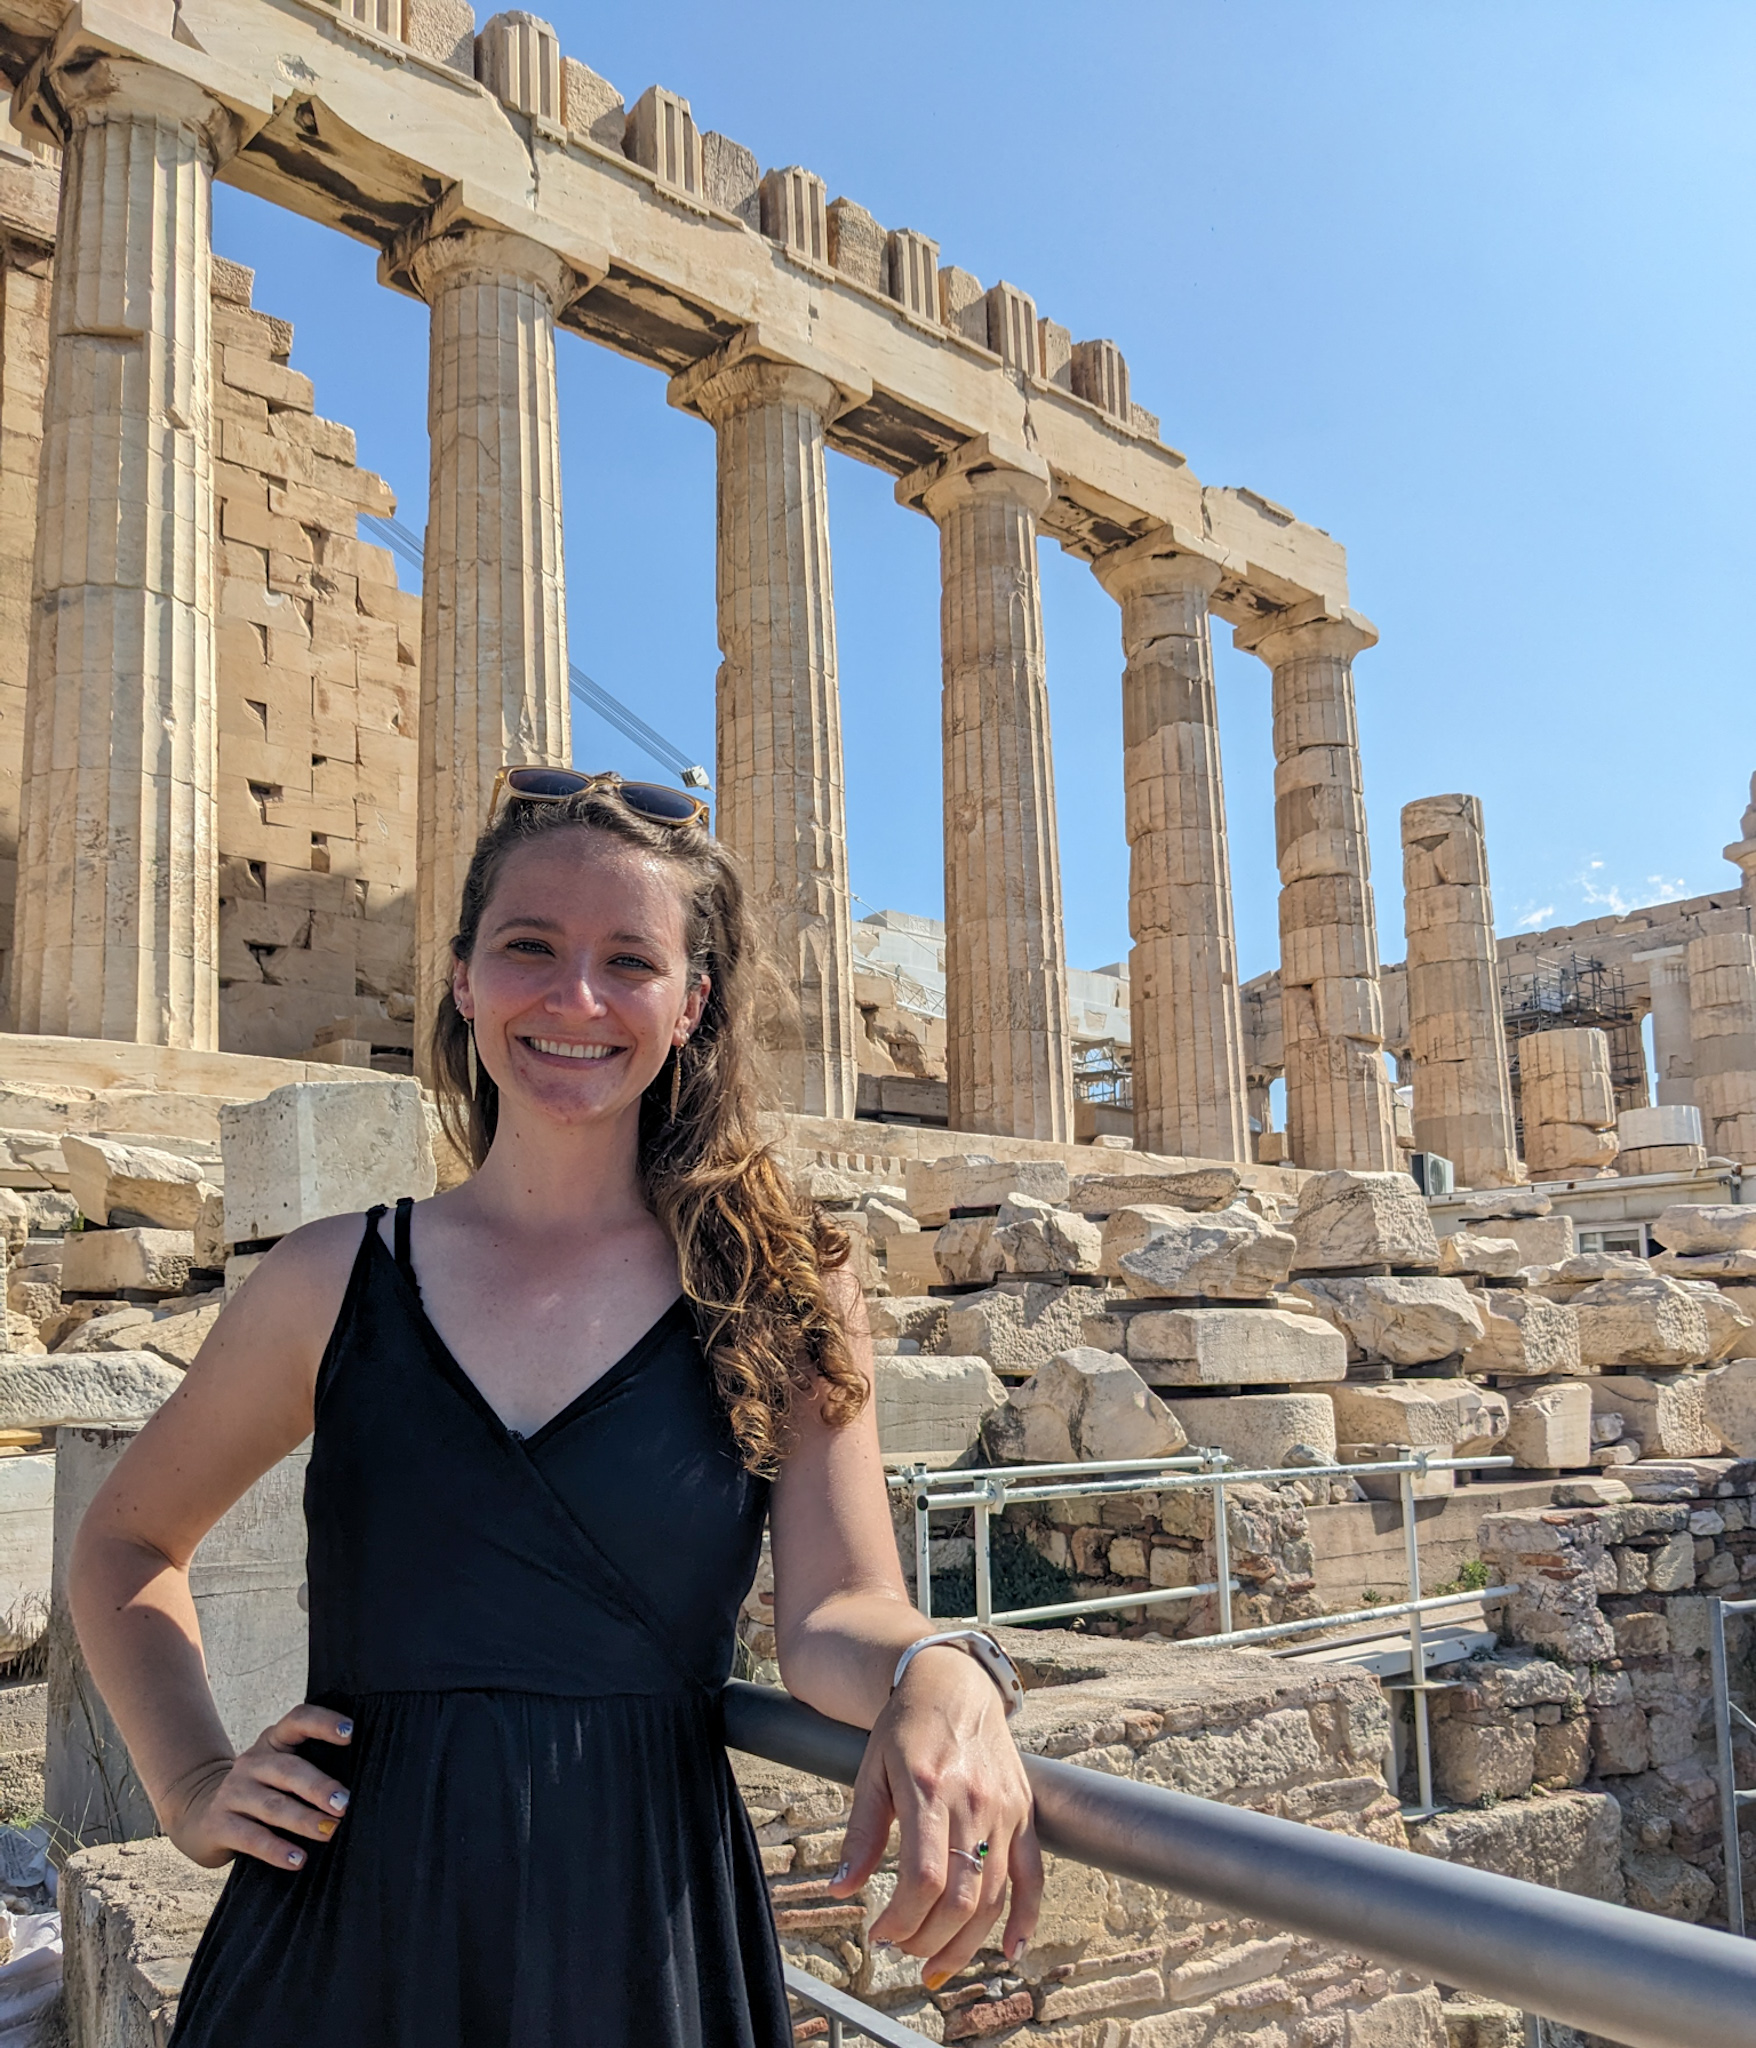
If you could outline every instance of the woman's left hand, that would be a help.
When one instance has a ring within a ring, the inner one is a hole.
[[[1021,1760],[1008,1731],[1000,1692],[980,1664],[955,1646],[935,1646],[917,1653],[873,1727],[855,1787],[841,1866],[830,1889],[847,1897],[871,1876],[884,1854],[893,1820],[901,1835],[895,1893],[870,1928],[872,1940],[923,1957],[922,1982],[932,1990],[969,1963],[998,1917],[1011,1879],[1011,1904],[1000,1946],[1010,1962],[1020,1958],[1037,1921],[1043,1885],[1042,1862],[1032,1823],[1032,1799]]]

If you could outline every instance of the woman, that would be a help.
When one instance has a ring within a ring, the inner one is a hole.
[[[851,1896],[900,1826],[899,1882],[871,1932],[921,1958],[930,1985],[969,1962],[1012,1894],[1001,1945],[1016,1958],[1034,1924],[1042,1881],[1025,1783],[987,1644],[932,1642],[899,1577],[872,1412],[870,1345],[841,1235],[794,1200],[758,1139],[752,1077],[753,945],[736,872],[683,794],[557,771],[515,770],[473,857],[433,1044],[441,1105],[478,1168],[472,1180],[427,1202],[316,1222],[281,1241],[225,1310],[185,1380],[121,1460],[80,1530],[71,1593],[81,1644],[167,1834],[196,1862],[234,1868],[192,1967],[174,2039],[178,2048],[721,2048],[779,2048],[792,2037],[754,1837],[726,1766],[717,1702],[768,1514],[781,1673],[794,1695],[872,1731],[833,1891]],[[315,1430],[308,1476],[310,1698],[234,1756],[206,1681],[187,1568],[201,1537],[247,1487]]]

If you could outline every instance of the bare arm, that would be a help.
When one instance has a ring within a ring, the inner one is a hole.
[[[77,1532],[70,1582],[72,1610],[82,1650],[164,1827],[195,1860],[214,1864],[241,1850],[287,1867],[304,1857],[264,1822],[322,1838],[336,1823],[319,1817],[340,1787],[286,1751],[299,1739],[337,1739],[337,1716],[312,1708],[299,1709],[246,1754],[252,1766],[228,1787],[236,1762],[209,1687],[188,1575],[191,1559],[205,1534],[247,1489],[310,1434],[317,1364],[359,1242],[361,1218],[340,1216],[306,1228],[278,1245],[222,1313],[181,1384],[142,1430],[99,1491]]]
[[[883,1856],[893,1819],[903,1832],[897,1889],[873,1926],[873,1936],[923,1957],[923,1980],[934,1986],[970,1961],[1001,1910],[1009,1875],[1013,1898],[1002,1943],[1009,1957],[1020,1954],[1039,1914],[1043,1870],[1030,1818],[1031,1800],[997,1688],[987,1673],[960,1649],[938,1646],[917,1654],[893,1695],[890,1677],[903,1650],[935,1628],[909,1601],[896,1552],[872,1401],[853,1424],[833,1429],[814,1411],[799,1419],[797,1442],[775,1485],[771,1508],[777,1647],[783,1680],[794,1694],[828,1715],[873,1730],[858,1780],[835,1890],[845,1895],[864,1883]],[[857,1364],[871,1382],[874,1368],[863,1298],[843,1272],[832,1280]]]

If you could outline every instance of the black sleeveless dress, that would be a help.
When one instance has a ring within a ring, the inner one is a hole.
[[[394,1260],[372,1213],[318,1377],[308,1481],[310,1698],[353,1717],[350,1746],[306,1745],[305,1754],[352,1789],[349,1814],[297,1873],[239,1858],[192,1962],[172,2042],[182,2048],[791,2048],[780,1958],[754,1835],[726,1761],[718,1694],[731,1666],[736,1611],[754,1576],[768,1489],[740,1466],[686,1302],[679,1302],[583,1395],[528,1439],[506,1429],[428,1322],[408,1255],[408,1204],[398,1204]]]

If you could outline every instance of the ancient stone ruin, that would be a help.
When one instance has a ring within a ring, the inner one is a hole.
[[[48,1819],[67,1920],[67,2024],[80,2047],[161,2040],[216,1885],[165,1846],[78,1653],[63,1583],[77,1515],[269,1245],[302,1222],[452,1181],[419,1057],[462,867],[502,764],[571,760],[556,389],[558,334],[645,361],[716,438],[719,634],[716,830],[743,858],[797,1005],[772,1033],[787,1098],[773,1137],[800,1184],[848,1230],[876,1341],[879,1436],[891,1474],[1207,1455],[1246,1475],[1225,1498],[1172,1486],[1006,1506],[1003,1568],[1094,1607],[1073,1625],[1008,1634],[1029,1678],[1027,1748],[1689,1920],[1727,1914],[1707,1712],[1706,1599],[1756,1579],[1756,1212],[1738,1199],[1756,1144],[1756,807],[1731,849],[1743,888],[1562,932],[1495,940],[1483,807],[1463,793],[1410,803],[1402,817],[1408,962],[1380,970],[1351,665],[1377,636],[1350,604],[1343,548],[1255,491],[1203,486],[1132,395],[1126,359],[793,166],[765,168],[663,86],[625,97],[522,11],[478,23],[462,0],[0,1],[12,125],[0,148],[0,1150],[6,1308],[0,1372],[0,1819]],[[890,1875],[847,1904],[826,1899],[846,1803],[839,1789],[746,1758],[739,1764],[790,1956],[938,2041],[998,2037],[1086,2048],[1511,2048],[1523,2016],[1061,1860],[1038,1945],[1016,1970],[988,1956],[936,1994],[866,1938]],[[883,469],[941,535],[946,919],[851,916],[827,504],[831,448]],[[396,508],[294,363],[294,333],[209,240],[216,178],[377,245],[381,283],[429,305],[430,517],[419,601],[358,524]],[[1045,535],[1087,563],[1120,610],[1132,955],[1107,971],[1070,970],[1063,933],[1036,545]],[[1391,1462],[1506,1459],[1473,1479],[1438,1463],[1413,1489],[1431,1577],[1523,1589],[1483,1610],[1431,1722],[1436,1810],[1415,1812],[1405,1699],[1350,1637],[1306,1662],[1259,1649],[1193,1650],[1222,1620],[1209,1586],[1229,1556],[1236,1627],[1335,1617],[1394,1598],[1406,1556]],[[303,1539],[296,1457],[252,1490],[202,1548],[195,1583],[221,1714],[246,1739],[301,1683]],[[1273,706],[1281,967],[1240,990],[1214,691],[1213,621],[1266,665]],[[937,1612],[973,1567],[974,1521],[941,1518],[916,1553],[899,1490],[899,1556]],[[774,1675],[761,1577],[744,1614],[744,1668]],[[1651,1014],[1659,1085],[1650,1101],[1639,1033]],[[1734,1682],[1750,1698],[1749,1637],[1734,1631]],[[7,1912],[47,1903],[22,1877]]]

